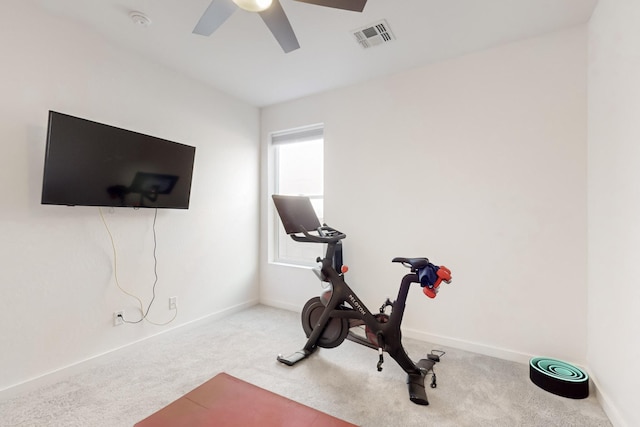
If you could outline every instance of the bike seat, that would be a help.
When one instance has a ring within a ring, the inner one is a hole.
[[[430,264],[428,258],[411,258],[397,257],[392,260],[392,262],[397,262],[401,263],[406,266],[411,268],[412,271],[423,268]]]

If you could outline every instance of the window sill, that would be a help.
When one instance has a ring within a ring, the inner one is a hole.
[[[280,260],[276,261],[270,261],[269,264],[272,265],[284,267],[289,267],[306,269],[310,270],[317,266],[317,264],[313,263],[309,263],[301,262],[290,260]]]

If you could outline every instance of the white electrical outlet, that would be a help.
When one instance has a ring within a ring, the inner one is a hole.
[[[113,323],[115,327],[124,323],[124,318],[123,320],[124,315],[124,311],[122,310],[121,310],[113,313]]]
[[[169,309],[171,310],[176,309],[177,299],[177,297],[175,296],[169,298]]]

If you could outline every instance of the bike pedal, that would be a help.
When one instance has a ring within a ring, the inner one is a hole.
[[[428,354],[427,357],[430,360],[436,362],[440,362],[440,357],[438,355],[432,354]]]
[[[383,350],[382,348],[378,348],[379,356],[379,360],[377,364],[377,371],[380,372],[382,371],[382,365],[384,362],[383,354]]]

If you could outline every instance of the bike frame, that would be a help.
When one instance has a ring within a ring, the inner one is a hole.
[[[377,369],[382,371],[383,353],[387,352],[408,375],[407,382],[410,400],[416,404],[428,405],[424,382],[426,374],[432,373],[431,387],[436,388],[436,378],[433,366],[444,352],[428,354],[426,359],[420,359],[416,364],[411,360],[402,345],[401,325],[406,305],[406,301],[411,284],[420,282],[426,278],[426,283],[421,283],[427,296],[434,297],[441,280],[450,281],[450,272],[445,267],[444,272],[449,274],[449,278],[440,275],[440,270],[444,267],[436,267],[426,258],[394,258],[392,262],[399,262],[411,269],[411,273],[405,275],[402,279],[396,300],[392,302],[387,299],[380,309],[380,313],[373,314],[345,281],[342,263],[342,247],[341,240],[345,238],[345,234],[326,225],[321,226],[309,199],[303,196],[272,195],[272,197],[286,233],[295,241],[302,242],[327,244],[324,258],[317,259],[321,264],[320,270],[314,269],[321,280],[330,283],[332,288],[327,302],[328,291],[321,298],[314,297],[306,303],[302,313],[303,328],[308,338],[304,348],[287,356],[278,355],[278,361],[291,366],[311,355],[319,347],[331,348],[340,345],[345,338],[378,350],[379,358]],[[366,337],[354,334],[350,328],[366,325]],[[433,284],[429,275],[435,274],[435,268],[439,277]],[[388,316],[384,310],[391,305],[391,312]],[[315,230],[313,235],[306,230]],[[375,341],[371,335],[375,333]]]
[[[386,352],[409,374],[420,374],[420,368],[410,359],[401,343],[402,334],[400,328],[402,321],[409,289],[412,283],[419,283],[419,279],[416,273],[407,274],[403,277],[396,300],[388,305],[392,307],[388,322],[380,322],[344,280],[344,275],[338,273],[334,267],[334,257],[336,246],[340,242],[332,242],[327,244],[327,250],[322,262],[321,272],[332,286],[332,294],[324,310],[307,341],[304,350],[310,353],[316,350],[318,341],[330,319],[335,318],[357,319],[362,320],[365,324],[376,336],[378,340],[379,347],[372,344],[367,340],[351,333],[349,335],[350,340],[372,348],[381,348]],[[345,302],[351,306],[351,310],[340,309]]]

